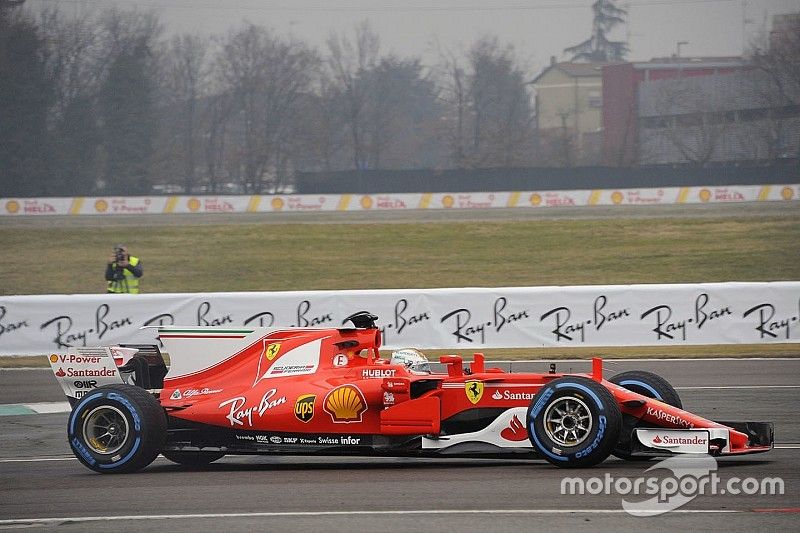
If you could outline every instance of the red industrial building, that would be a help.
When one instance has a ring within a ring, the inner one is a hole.
[[[751,68],[741,57],[684,58],[680,56],[670,58],[657,58],[647,62],[639,62],[605,65],[602,70],[602,92],[603,110],[602,115],[604,164],[608,166],[627,166],[639,164],[639,87],[642,83],[660,80],[736,73]]]

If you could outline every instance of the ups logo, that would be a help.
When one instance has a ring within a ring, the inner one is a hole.
[[[294,411],[295,416],[301,421],[305,423],[309,422],[313,418],[316,395],[310,394],[299,396],[296,401]]]

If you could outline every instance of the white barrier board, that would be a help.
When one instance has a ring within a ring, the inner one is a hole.
[[[318,211],[371,211],[425,209],[540,208],[572,206],[652,205],[720,203],[766,201],[797,201],[800,197],[800,184],[781,185],[742,185],[718,187],[710,186],[590,190],[439,193],[336,194],[320,195],[234,195],[119,197],[23,198],[0,198],[0,216],[93,215],[109,216],[116,215],[301,212]]]
[[[702,344],[785,343],[800,342],[800,282],[665,284],[617,286],[487,288],[177,294],[0,296],[0,355],[40,354],[63,351],[68,347],[155,342],[155,329],[139,329],[144,325],[214,325],[233,328],[245,326],[339,326],[348,315],[365,309],[379,316],[386,348],[412,347],[463,350],[509,347],[686,345]]]

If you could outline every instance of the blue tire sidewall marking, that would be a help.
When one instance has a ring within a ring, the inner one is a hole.
[[[115,392],[100,392],[86,397],[74,408],[70,416],[69,433],[70,443],[73,448],[77,447],[78,453],[90,464],[102,468],[113,468],[124,464],[131,459],[138,449],[141,443],[141,435],[137,435],[133,445],[127,454],[121,459],[112,463],[104,464],[98,464],[95,458],[88,451],[78,438],[74,435],[75,427],[76,415],[83,407],[88,402],[104,396],[111,400],[119,403],[127,409],[134,422],[134,431],[138,434],[141,430],[141,419],[137,410],[130,402],[127,398]]]
[[[97,393],[86,397],[79,402],[77,406],[73,409],[70,416],[69,433],[70,436],[74,435],[74,427],[75,421],[77,417],[76,415],[84,405],[86,403],[92,400],[103,396],[103,393]]]
[[[627,385],[631,385],[640,387],[648,391],[652,394],[654,398],[660,401],[664,401],[663,400],[662,396],[650,385],[644,382],[636,380],[625,380],[617,384],[624,387]]]
[[[133,446],[127,455],[123,458],[116,462],[107,464],[102,464],[96,465],[100,468],[112,468],[124,464],[130,460],[130,459],[135,453],[137,451],[141,441],[141,437],[137,436]]]
[[[597,435],[591,444],[573,453],[563,456],[556,455],[542,445],[538,438],[535,429],[535,418],[544,406],[544,404],[555,392],[552,386],[543,393],[541,398],[536,403],[531,410],[531,415],[529,425],[529,431],[534,443],[540,452],[554,459],[561,461],[566,461],[576,456],[588,448],[592,448],[596,447]],[[604,413],[604,407],[598,396],[587,387],[579,383],[569,382],[555,384],[555,389],[559,389],[565,387],[574,387],[588,394],[596,403],[600,413]],[[603,415],[599,415],[604,419]]]
[[[555,389],[560,389],[564,387],[573,387],[578,389],[584,392],[593,398],[600,412],[604,412],[604,406],[597,395],[587,387],[579,383],[574,383],[566,382],[564,383],[559,383],[555,385]]]
[[[533,428],[533,422],[531,425],[531,434],[533,438],[535,444],[539,450],[541,452],[554,459],[561,461],[567,461],[569,457],[565,456],[561,456],[554,454],[548,450],[540,443],[536,434]]]

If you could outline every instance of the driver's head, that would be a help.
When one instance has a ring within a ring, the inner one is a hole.
[[[390,364],[397,364],[405,366],[410,372],[418,374],[430,374],[431,372],[429,362],[425,355],[418,350],[410,348],[405,348],[392,352],[391,357]]]

